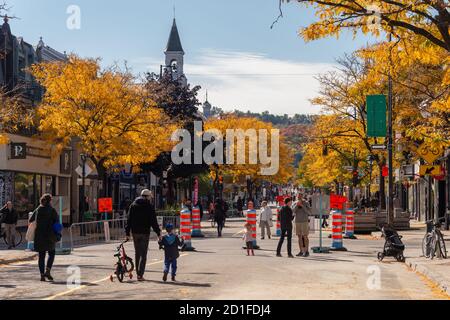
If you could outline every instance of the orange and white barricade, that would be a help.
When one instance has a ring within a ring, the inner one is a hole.
[[[333,221],[332,222],[332,243],[331,250],[338,251],[346,251],[346,249],[343,245],[343,237],[342,228],[343,220],[342,211],[340,210],[334,210],[331,212]]]
[[[191,235],[192,231],[191,212],[188,208],[183,208],[180,213],[180,230],[181,236],[184,241],[183,251],[193,251],[194,249],[192,246]]]
[[[354,219],[355,213],[354,209],[347,209],[346,212],[346,227],[345,238],[353,239],[357,239],[356,238],[354,234]]]
[[[199,207],[194,207],[192,211],[192,232],[191,236],[194,237],[198,238],[200,237],[204,237],[204,236],[201,231],[201,218],[200,211]]]
[[[247,217],[247,223],[248,223],[252,226],[252,230],[253,246],[254,249],[258,249],[257,242],[256,237],[257,239],[257,213],[255,209],[254,210],[254,206],[253,202],[250,201],[248,204]]]

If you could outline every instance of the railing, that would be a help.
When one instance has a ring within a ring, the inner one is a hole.
[[[72,250],[77,247],[81,247],[91,245],[103,243],[114,242],[124,240],[125,236],[125,231],[126,219],[113,219],[113,220],[91,221],[93,222],[76,223],[72,224],[69,229],[70,242],[70,246]],[[157,217],[158,223],[162,230],[166,225],[170,223],[177,229],[180,227],[180,219],[176,216],[165,216],[161,217]]]

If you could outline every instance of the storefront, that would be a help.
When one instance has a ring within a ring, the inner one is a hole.
[[[0,205],[2,206],[9,200],[13,201],[15,207],[19,214],[19,226],[26,225],[28,212],[32,211],[38,206],[41,195],[48,192],[54,196],[54,204],[57,208],[56,209],[62,213],[64,222],[68,223],[70,219],[70,204],[72,163],[71,150],[64,150],[59,156],[53,157],[50,148],[41,141],[17,135],[8,135],[10,142],[8,144],[0,146]]]

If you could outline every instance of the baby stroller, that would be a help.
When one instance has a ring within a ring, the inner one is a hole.
[[[402,238],[393,228],[387,225],[383,225],[381,229],[384,239],[385,237],[385,242],[383,252],[378,252],[378,258],[381,262],[386,256],[395,257],[398,262],[405,262],[405,258],[403,253],[405,246],[401,240]]]
[[[115,265],[115,269],[114,274],[110,276],[110,279],[113,283],[114,279],[114,275],[118,277],[119,282],[123,282],[125,274],[129,274],[128,275],[131,280],[133,277],[134,264],[132,258],[131,258],[127,256],[125,251],[124,244],[129,241],[123,241],[117,248],[117,253],[113,256],[117,258],[117,262]]]

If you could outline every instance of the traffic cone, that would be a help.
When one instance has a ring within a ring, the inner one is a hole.
[[[194,207],[192,211],[192,237],[200,238],[205,236],[203,235],[201,231],[201,218],[200,211],[199,207]]]
[[[347,209],[346,212],[346,230],[344,238],[349,239],[357,239],[354,234],[354,217],[355,213],[354,209]]]
[[[281,228],[280,213],[280,209],[278,206],[277,211],[276,228],[276,236],[281,237]]]
[[[256,241],[257,235],[257,213],[255,209],[254,210],[254,206],[253,202],[250,201],[248,204],[247,217],[247,223],[251,224],[252,226],[252,230],[253,246],[254,249],[259,249],[259,247],[257,244],[257,239]]]
[[[332,243],[331,250],[334,251],[347,251],[347,250],[343,245],[342,223],[342,211],[338,210],[333,210],[332,213],[333,220],[332,225]]]
[[[182,251],[195,251],[195,248],[192,247],[191,237],[192,229],[191,215],[191,211],[186,208],[183,208],[180,213],[180,228],[181,236],[184,241],[184,247],[183,245]]]

